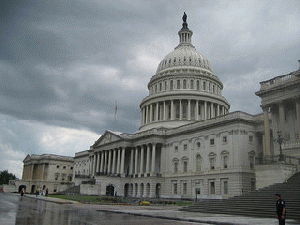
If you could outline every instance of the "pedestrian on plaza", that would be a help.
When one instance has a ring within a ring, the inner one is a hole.
[[[275,197],[277,201],[276,202],[276,210],[277,216],[279,223],[279,225],[285,225],[286,213],[285,201],[282,199],[280,194],[275,194]]]
[[[22,188],[20,193],[21,197],[25,195],[25,190],[26,189]]]
[[[48,188],[46,188],[46,196],[48,196],[49,192]]]
[[[39,188],[36,188],[36,198],[39,194]]]

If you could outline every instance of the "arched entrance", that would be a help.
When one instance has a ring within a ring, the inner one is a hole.
[[[33,185],[31,187],[31,193],[35,193],[36,189],[36,187],[37,186]]]
[[[127,182],[124,186],[124,197],[127,197],[128,195],[129,185]]]
[[[156,198],[160,198],[161,186],[160,182],[159,184],[158,182],[156,185]]]
[[[112,185],[108,185],[106,188],[106,195],[109,196],[114,196],[115,191],[115,187]]]
[[[24,187],[25,192],[26,190],[26,186],[24,185],[20,185],[18,189],[19,194]]]

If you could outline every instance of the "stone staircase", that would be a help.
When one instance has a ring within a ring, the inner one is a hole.
[[[184,207],[180,210],[187,211],[196,212],[217,213],[222,214],[241,215],[259,217],[268,217],[272,218],[276,217],[276,205],[275,207],[276,200],[274,195],[279,192],[286,203],[287,218],[299,220],[300,225],[300,172],[298,172],[286,181],[287,182],[272,185],[268,187],[264,188],[239,196],[224,200],[209,200],[196,203],[193,205]]]

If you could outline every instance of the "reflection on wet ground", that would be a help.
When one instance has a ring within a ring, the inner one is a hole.
[[[200,223],[185,222],[161,219],[152,218],[140,216],[136,216],[125,214],[120,214],[105,212],[101,212],[94,210],[85,209],[84,205],[78,206],[67,204],[62,205],[50,202],[47,202],[32,198],[23,197],[22,200],[20,196],[8,194],[0,194],[0,224],[10,225],[8,224],[41,225],[54,225],[67,224],[82,225],[101,224],[105,225],[112,224],[120,224],[124,225],[141,224],[145,225],[152,224],[198,224]]]

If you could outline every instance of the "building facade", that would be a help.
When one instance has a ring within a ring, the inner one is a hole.
[[[274,171],[281,171],[281,179],[285,179],[299,169],[299,102],[299,70],[289,75],[267,81],[261,82],[261,90],[256,93],[262,100],[263,114],[255,115],[250,115],[244,112],[235,112],[229,113],[230,105],[222,94],[223,84],[213,71],[210,63],[203,55],[198,52],[192,44],[192,33],[185,20],[179,33],[179,45],[161,61],[154,76],[150,80],[148,85],[149,95],[143,99],[140,105],[141,111],[141,125],[139,131],[133,134],[129,134],[112,131],[107,131],[91,146],[90,150],[83,153],[85,162],[89,162],[89,177],[95,184],[90,188],[90,194],[128,196],[144,198],[175,198],[179,199],[206,198],[226,198],[239,195],[252,190],[274,183],[274,178],[266,182],[263,176],[267,176]],[[272,134],[280,129],[284,132],[289,131],[290,142],[286,141],[282,146],[285,156],[284,160],[277,160],[278,146],[273,140],[277,137]],[[280,98],[285,107],[285,120],[280,119],[284,116],[278,112],[282,111],[282,106],[275,106]],[[285,82],[289,82],[293,87],[280,87],[289,84]],[[282,89],[286,91],[285,98],[281,93]],[[75,161],[80,161],[80,157],[75,155]],[[84,173],[78,168],[77,174]],[[293,146],[292,151],[288,151],[289,146]],[[279,170],[274,170],[274,166],[278,166]],[[278,128],[279,124],[285,129]],[[280,86],[278,80],[282,81]]]
[[[28,193],[35,193],[36,189],[48,189],[50,193],[54,193],[66,190],[69,187],[73,184],[73,176],[74,158],[72,157],[62,156],[50,154],[44,154],[42,155],[27,155],[23,162],[24,163],[23,170],[22,180],[15,181],[15,185],[19,192],[22,187],[24,187]]]

